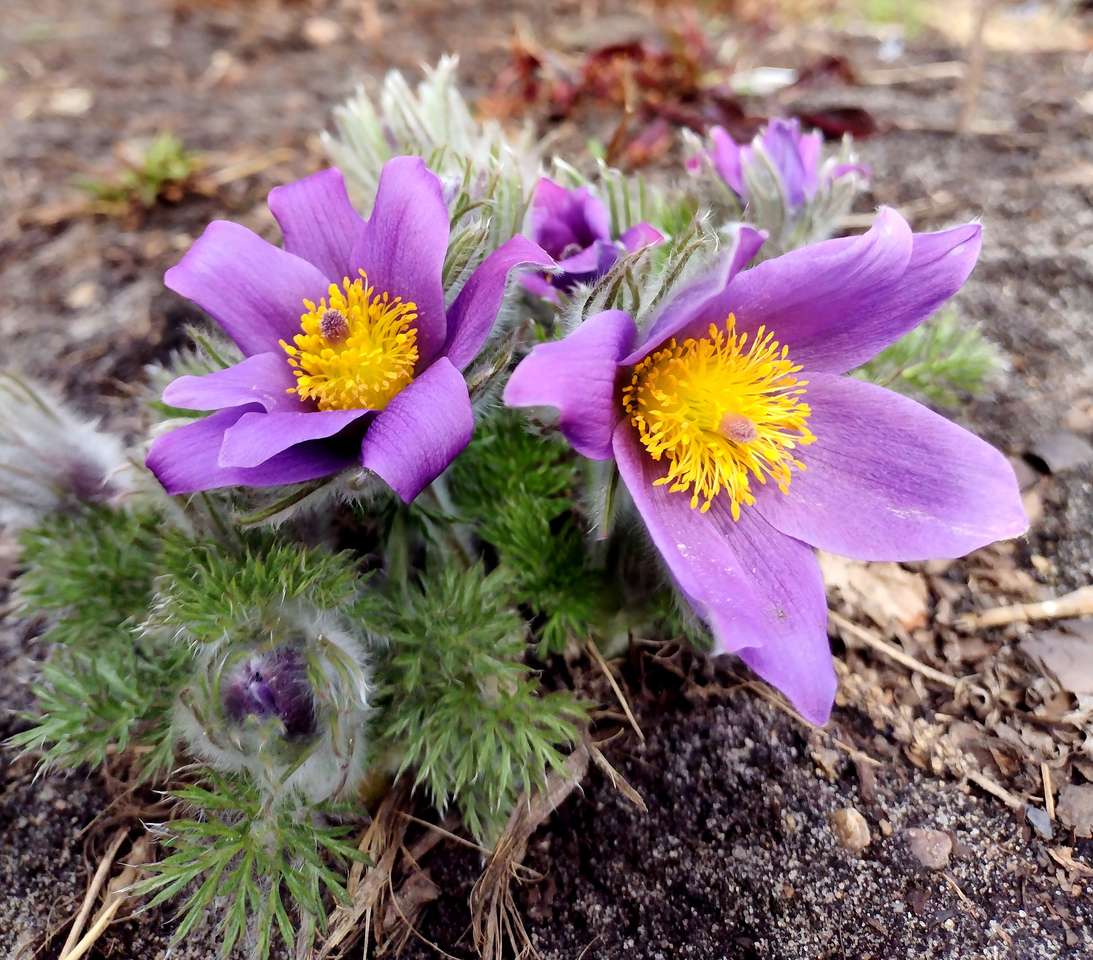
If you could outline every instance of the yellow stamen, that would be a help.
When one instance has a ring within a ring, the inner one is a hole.
[[[376,292],[361,269],[361,279],[344,278],[341,286],[330,284],[327,297],[316,304],[309,300],[303,301],[307,311],[300,318],[302,332],[293,337],[294,346],[280,340],[297,381],[289,391],[304,399],[314,400],[320,410],[363,409],[382,410],[391,399],[411,382],[419,355],[415,322],[418,317],[416,304]]]
[[[734,316],[730,314],[722,330],[711,323],[708,338],[672,341],[637,364],[622,396],[623,406],[642,443],[654,461],[668,460],[668,472],[654,483],[675,492],[691,490],[690,506],[707,512],[721,491],[728,495],[732,517],[739,520],[741,504],[753,505],[752,479],[764,485],[769,477],[783,493],[788,491],[792,470],[805,468],[791,451],[817,440],[806,424],[812,410],[801,401],[807,381],[795,377],[803,369],[788,358],[789,350],[761,325],[749,343],[749,333],[736,334]]]

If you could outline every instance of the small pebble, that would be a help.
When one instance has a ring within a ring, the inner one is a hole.
[[[303,25],[303,34],[308,43],[315,47],[325,47],[335,43],[342,38],[344,31],[338,23],[328,18],[315,16],[308,18]]]
[[[845,849],[854,854],[860,854],[869,844],[871,840],[870,830],[867,822],[861,813],[853,807],[846,807],[833,812],[829,818],[831,828],[840,845]]]
[[[948,866],[953,844],[950,836],[943,832],[931,829],[912,828],[907,831],[909,845],[912,853],[921,865],[932,870],[941,870]]]

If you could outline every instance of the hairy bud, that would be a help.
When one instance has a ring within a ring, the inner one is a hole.
[[[21,527],[32,526],[48,514],[82,504],[119,504],[135,490],[135,480],[121,440],[98,429],[98,424],[73,412],[57,395],[43,385],[10,373],[0,373],[0,524]]]
[[[194,752],[220,769],[249,773],[273,802],[279,802],[295,794],[317,803],[349,792],[365,773],[366,729],[372,692],[371,673],[364,640],[354,636],[330,614],[299,606],[275,613],[267,612],[260,630],[262,639],[242,639],[209,646],[198,656],[195,677],[180,696],[175,724]]]

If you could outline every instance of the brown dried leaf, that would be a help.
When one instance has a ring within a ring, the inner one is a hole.
[[[838,589],[844,601],[853,608],[864,613],[880,627],[889,627],[894,623],[907,630],[919,628],[927,624],[929,609],[929,593],[925,579],[921,574],[908,571],[893,563],[864,563],[820,552],[819,557],[821,569],[827,587]]]

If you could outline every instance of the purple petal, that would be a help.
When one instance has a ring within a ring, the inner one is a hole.
[[[217,464],[222,467],[255,467],[268,461],[281,452],[304,442],[329,438],[372,411],[362,409],[347,410],[278,412],[274,413],[246,413],[233,425],[226,429]]]
[[[222,411],[172,431],[156,439],[146,457],[146,464],[169,494],[194,492],[228,486],[262,487],[296,483],[333,474],[354,464],[359,448],[320,441],[301,444],[272,458],[260,466],[251,468],[220,467],[217,461],[225,430],[250,410],[244,407]]]
[[[257,403],[266,411],[282,410],[287,411],[300,410],[302,406],[298,397],[287,392],[295,387],[296,381],[283,350],[276,353],[256,354],[231,367],[201,376],[182,376],[173,381],[165,388],[162,398],[164,402],[178,408],[193,410],[215,410]]]
[[[796,120],[789,121],[777,119],[769,123],[761,137],[762,148],[778,173],[790,207],[801,207],[815,190],[816,182],[816,170],[806,168],[806,158],[802,155],[801,146],[802,137]],[[818,158],[818,148],[812,159],[814,163]],[[820,143],[817,136],[816,147]]]
[[[597,240],[586,248],[564,259],[558,261],[557,266],[560,274],[574,280],[593,279],[605,273],[612,267],[619,257],[618,245],[610,241]]]
[[[610,219],[606,206],[587,187],[568,189],[543,176],[534,189],[529,216],[529,229],[532,239],[558,260],[563,258],[570,247],[584,249],[598,240],[610,241]]]
[[[382,169],[373,210],[349,257],[354,269],[363,268],[377,291],[415,303],[417,307],[417,341],[420,353],[419,369],[424,369],[441,349],[446,333],[442,271],[450,233],[448,210],[444,201],[441,182],[425,165],[421,158],[401,156],[389,160]]]
[[[538,246],[521,235],[517,235],[490,254],[469,278],[450,308],[448,316],[448,341],[443,352],[458,369],[462,369],[475,358],[492,329],[501,306],[509,273],[516,266],[532,265],[547,269],[554,266],[554,260]]]
[[[379,475],[408,504],[451,463],[470,441],[474,427],[474,418],[466,383],[460,373],[447,358],[442,357],[397,394],[371,425],[362,444],[362,465]]]
[[[815,555],[807,545],[777,532],[756,510],[744,508],[739,521],[732,520],[726,498],[720,496],[706,514],[690,508],[688,494],[669,492],[667,487],[653,484],[665,472],[665,463],[656,464],[640,445],[630,423],[620,423],[615,432],[613,446],[620,473],[655,544],[681,590],[711,628],[720,651],[741,651],[762,675],[783,690],[803,713],[810,718],[823,718],[830,709],[834,688],[830,653],[825,662],[827,609],[824,589]]]
[[[665,304],[653,321],[640,346],[622,362],[627,365],[635,364],[667,340],[694,326],[693,317],[703,313],[704,305],[721,294],[736,275],[754,256],[765,240],[765,234],[745,225],[739,225],[736,231],[733,247],[721,254],[709,269]],[[706,320],[697,335],[704,336],[710,320]],[[719,314],[716,323],[727,318],[727,310]]]
[[[798,453],[807,469],[794,475],[787,495],[765,486],[757,497],[756,509],[780,531],[825,550],[858,559],[902,561],[958,557],[989,543],[1018,536],[1028,527],[1013,469],[999,451],[960,427],[906,397],[853,378],[811,374],[804,399],[813,407],[809,425],[819,439]]]
[[[590,459],[603,460],[612,458],[612,433],[621,416],[621,409],[616,396],[618,361],[628,350],[636,335],[634,323],[626,312],[611,310],[590,317],[563,340],[537,345],[512,373],[504,392],[504,402],[511,407],[549,406],[559,410],[559,427],[574,449]]]
[[[331,281],[337,283],[346,277],[356,278],[356,270],[350,259],[352,248],[364,225],[364,220],[351,205],[342,174],[338,169],[323,170],[296,182],[275,188],[269,194],[268,205],[283,232],[285,249],[313,264]]]
[[[844,176],[851,174],[856,174],[864,180],[868,180],[871,175],[871,168],[867,165],[855,163],[842,163],[835,164],[825,176],[825,182],[830,183]]]
[[[166,272],[164,280],[168,287],[202,307],[247,355],[279,351],[279,340],[289,340],[300,330],[300,319],[305,310],[303,299],[319,300],[329,286],[326,276],[307,261],[271,245],[243,226],[225,221],[213,221],[177,265]]]
[[[804,718],[812,724],[823,725],[828,721],[834,701],[838,683],[826,630],[806,630],[795,634],[772,634],[762,647],[752,647],[739,650],[737,654],[756,674],[784,693]]]
[[[711,151],[710,158],[716,171],[731,189],[741,198],[746,198],[746,191],[742,170],[741,148],[722,127],[713,127],[710,132],[713,147]]]
[[[526,290],[535,295],[556,304],[560,301],[559,291],[550,281],[547,275],[532,272],[528,272],[520,276],[520,283]]]
[[[912,234],[905,220],[891,208],[882,208],[870,230],[859,236],[825,241],[789,252],[738,274],[721,295],[710,299],[680,331],[680,336],[703,337],[710,323],[722,323],[731,311],[736,317],[738,331],[753,331],[763,324],[790,350],[790,358],[803,365],[807,376],[814,371],[841,373],[863,362],[926,316],[911,305],[927,302],[931,310],[952,291],[919,271],[918,278],[942,296],[923,298],[919,293],[921,282],[908,268],[912,255]]]
[[[661,232],[648,223],[641,222],[632,226],[620,236],[620,241],[627,252],[633,253],[645,247],[658,245],[664,242],[665,238]]]

